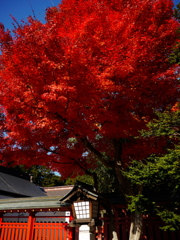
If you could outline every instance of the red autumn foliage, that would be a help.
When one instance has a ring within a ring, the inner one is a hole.
[[[35,164],[44,164],[58,170],[65,176],[83,171],[95,166],[96,158],[90,156],[96,156],[105,164],[109,165],[113,162],[121,162],[120,168],[133,159],[142,159],[153,153],[161,153],[164,139],[160,140],[158,147],[154,143],[158,139],[137,139],[140,130],[146,128],[147,122],[155,117],[154,111],[161,111],[175,104],[179,96],[178,88],[179,84],[174,67],[169,65],[167,58],[177,39],[177,30],[179,23],[172,18],[172,2],[168,0],[89,0],[66,0],[56,8],[48,8],[46,18],[47,22],[43,24],[36,20],[30,18],[28,23],[15,29],[13,35],[1,28],[0,39],[2,55],[0,57],[1,103],[4,108],[8,133],[6,137],[7,147],[3,154],[3,162],[15,161],[15,164],[25,164],[29,166]]]

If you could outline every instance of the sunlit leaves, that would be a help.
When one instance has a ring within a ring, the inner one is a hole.
[[[146,128],[147,122],[156,116],[153,110],[162,111],[176,102],[178,97],[178,83],[174,66],[170,66],[167,59],[178,36],[177,30],[179,23],[173,19],[172,2],[168,0],[153,0],[103,1],[95,0],[87,1],[65,0],[61,5],[47,10],[46,21],[45,25],[30,17],[27,23],[19,25],[14,29],[13,37],[1,27],[1,41],[2,55],[0,61],[0,72],[2,95],[2,103],[6,112],[6,126],[9,132],[8,137],[15,157],[22,159],[29,164],[39,162],[47,161],[49,165],[59,168],[65,172],[76,171],[80,168],[87,169],[92,164],[86,159],[92,154],[106,152],[110,160],[114,160],[115,147],[113,143],[114,138],[124,143],[121,158],[123,168],[134,159],[143,159],[151,153],[161,152],[164,141],[160,141],[159,146],[154,145],[154,138],[149,144],[146,138],[137,139],[140,130]],[[83,139],[89,140],[91,148],[84,144]],[[69,139],[77,139],[74,143],[70,147]],[[54,146],[56,151],[51,151]]]

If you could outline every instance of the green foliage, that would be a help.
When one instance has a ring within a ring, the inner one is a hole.
[[[44,187],[48,187],[64,185],[64,181],[60,179],[62,178],[61,177],[56,175],[55,174],[52,170],[44,166],[35,165],[29,168],[25,168],[25,166],[21,165],[14,167],[13,170],[17,170],[16,171],[28,174],[32,176],[33,183],[34,183],[39,186]]]
[[[124,175],[130,179],[131,179],[132,184],[136,184],[150,187],[151,188],[161,186],[162,183],[166,183],[170,188],[172,185],[174,190],[179,190],[180,186],[180,146],[176,146],[174,150],[169,150],[167,154],[163,156],[158,157],[153,155],[143,162],[135,161],[134,160],[125,173],[124,171]]]
[[[146,138],[153,136],[159,138],[166,138],[167,146],[171,146],[171,149],[166,149],[166,153],[159,155],[152,155],[146,159],[139,161],[134,160],[130,166],[124,172],[124,176],[131,180],[132,185],[135,186],[139,185],[143,186],[144,190],[142,194],[137,194],[139,195],[129,197],[130,201],[129,207],[130,211],[138,211],[143,213],[154,212],[163,220],[166,225],[161,228],[164,230],[177,230],[180,225],[180,207],[179,203],[180,183],[180,146],[179,142],[180,132],[180,115],[179,106],[177,103],[176,107],[176,111],[172,111],[168,110],[162,113],[158,113],[156,119],[148,124],[148,131],[141,132],[142,136]],[[163,203],[159,204],[159,199],[163,199]],[[156,201],[152,200],[154,195],[155,199]]]
[[[178,42],[173,49],[173,50],[169,57],[169,62],[172,64],[178,64],[179,66],[180,62],[180,45]]]
[[[132,212],[139,212],[145,214],[150,213],[148,212],[152,212],[153,207],[154,209],[155,204],[156,203],[151,201],[147,198],[143,196],[145,195],[141,194],[139,194],[135,196],[128,196],[128,197],[130,201],[130,203],[128,205],[128,209]]]
[[[159,137],[160,136],[169,136],[169,138],[178,137],[179,133],[180,123],[180,111],[175,111],[167,110],[162,113],[160,113],[156,112],[157,118],[147,124],[148,130],[141,131],[141,135],[145,137],[155,136]],[[178,103],[177,106],[178,108]]]
[[[80,175],[82,176],[78,176],[75,178],[67,178],[65,181],[65,185],[74,185],[76,181],[77,180],[85,183],[91,185],[93,185],[93,178],[91,176],[87,175]]]
[[[114,172],[111,168],[107,168],[100,162],[97,163],[97,168],[94,170],[97,176],[98,180],[98,191],[101,193],[108,193],[115,192],[119,191],[119,185],[116,174]]]
[[[157,215],[160,216],[160,218],[164,221],[166,225],[160,228],[166,231],[167,230],[175,231],[179,229],[180,221],[180,215],[172,211],[170,211],[166,209],[162,211],[157,210]]]
[[[169,150],[167,154],[160,157],[152,156],[143,163],[135,161],[131,165],[125,175],[131,180],[132,184],[136,184],[143,185],[144,189],[143,194],[138,195],[129,197],[130,201],[128,207],[131,212],[136,211],[143,213],[155,213],[164,221],[165,225],[162,229],[165,230],[176,230],[179,228],[180,224],[179,194],[180,190],[180,146],[176,146],[175,150]],[[163,195],[164,199],[163,200],[163,206],[159,206],[159,196],[161,200]],[[153,196],[157,197],[156,201],[154,201]]]
[[[98,191],[100,193],[108,193],[120,191],[119,190],[117,176],[116,176],[111,168],[106,168],[101,162],[97,162],[97,168],[93,169],[95,170],[89,169],[89,171],[93,174],[94,172],[97,177]],[[94,180],[92,176],[86,175],[81,175],[83,176],[78,176],[75,178],[70,178],[66,179],[65,184],[66,185],[72,185],[78,180],[85,183],[90,185],[94,185]]]

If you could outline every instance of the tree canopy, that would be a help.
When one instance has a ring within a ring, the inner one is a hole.
[[[142,211],[148,212],[153,210],[155,212],[161,217],[166,224],[163,229],[168,230],[166,229],[174,230],[179,229],[180,223],[180,207],[179,203],[180,195],[180,142],[179,144],[180,136],[180,117],[179,104],[177,103],[173,110],[167,110],[162,113],[158,113],[158,119],[152,121],[148,124],[149,130],[141,133],[146,136],[166,136],[169,140],[169,142],[173,143],[173,148],[167,150],[167,153],[163,155],[157,155],[152,154],[144,163],[136,161],[134,161],[125,174],[134,184],[139,184],[145,186],[146,191],[141,195],[133,201],[130,207],[134,210],[138,208],[142,208]],[[165,198],[164,199],[163,204],[159,204],[161,199]],[[147,198],[147,193],[149,197],[151,194],[151,197]],[[153,193],[155,198],[153,200]]]
[[[152,0],[144,1],[99,1],[63,1],[59,7],[48,9],[46,17],[47,23],[43,24],[29,17],[27,24],[17,26],[12,37],[8,31],[1,30],[1,47],[2,51],[1,60],[1,101],[5,111],[10,146],[17,157],[26,152],[26,163],[30,165],[37,162],[44,163],[45,158],[61,169],[62,174],[68,168],[62,163],[70,164],[86,168],[93,163],[84,161],[90,152],[98,156],[106,165],[114,159],[117,143],[120,139],[123,144],[123,150],[121,158],[124,164],[135,158],[144,158],[151,152],[160,150],[152,146],[151,150],[145,139],[134,142],[134,136],[138,135],[139,130],[145,128],[147,122],[155,116],[154,111],[163,111],[166,107],[175,104],[178,93],[178,83],[174,70],[167,61],[167,56],[176,40],[177,35],[176,30],[179,25],[172,17],[172,1],[156,1]],[[106,152],[105,158],[102,152]]]
[[[32,180],[33,183],[41,187],[47,187],[60,186],[64,185],[64,180],[61,180],[61,177],[55,174],[52,170],[47,168],[48,167],[42,166],[34,165],[29,168],[26,168],[26,167],[22,165],[17,165],[19,166],[10,167],[12,170],[17,172],[20,173],[28,174]]]
[[[156,117],[155,112],[163,112],[167,107],[171,108],[177,101],[179,97],[178,67],[169,65],[168,56],[172,53],[172,48],[178,39],[178,31],[179,23],[173,18],[172,1],[168,0],[111,0],[89,0],[64,0],[59,6],[48,9],[46,15],[46,23],[44,24],[35,19],[29,18],[27,23],[17,25],[12,34],[1,27],[0,39],[2,55],[0,57],[0,67],[1,103],[4,112],[6,129],[6,148],[2,153],[2,165],[9,161],[16,160],[16,164],[24,164],[29,166],[33,164],[40,165],[45,163],[49,167],[56,169],[65,177],[79,174],[97,166],[97,158],[105,167],[112,168],[118,179],[120,189],[124,195],[135,195],[142,191],[142,186],[134,188],[129,180],[122,173],[134,159],[141,161],[153,153],[156,154],[164,152],[167,145],[166,137],[140,137],[139,131],[147,128],[147,122]]]

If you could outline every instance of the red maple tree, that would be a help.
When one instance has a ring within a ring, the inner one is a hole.
[[[34,165],[47,165],[59,171],[62,175],[79,174],[96,166],[97,159],[105,165],[113,169],[118,178],[123,195],[135,195],[141,192],[141,186],[135,190],[123,175],[122,172],[133,159],[143,159],[153,153],[162,152],[163,138],[155,145],[156,139],[137,138],[140,130],[145,129],[147,122],[155,117],[155,111],[162,111],[176,103],[179,96],[178,88],[179,84],[176,75],[176,68],[169,65],[167,58],[177,39],[178,22],[173,19],[172,1],[166,0],[89,0],[66,0],[58,6],[47,10],[45,25],[29,17],[27,24],[17,26],[12,35],[1,27],[0,41],[1,45],[0,68],[1,102],[6,116],[7,142],[6,151],[3,152],[2,163],[13,161],[17,164]],[[136,226],[135,234],[130,233],[130,239],[139,239],[140,227]]]

